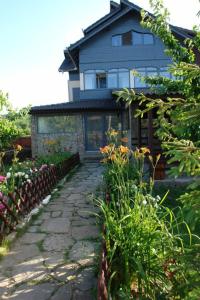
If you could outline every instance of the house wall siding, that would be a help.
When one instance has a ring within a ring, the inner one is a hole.
[[[69,80],[72,81],[79,81],[80,79],[80,75],[78,71],[70,71],[69,74]]]
[[[154,45],[141,45],[113,47],[112,44],[112,35],[124,33],[133,30],[141,32],[149,32],[141,26],[138,14],[130,13],[113,24],[108,29],[97,35],[81,47],[79,54],[79,67],[81,73],[87,70],[101,69],[107,71],[113,68],[124,68],[133,69],[139,67],[164,67],[171,63],[170,59],[164,52],[165,49],[163,44],[159,38],[154,37]],[[80,91],[80,99],[89,99],[112,98],[112,93],[108,90],[94,90],[90,91]]]

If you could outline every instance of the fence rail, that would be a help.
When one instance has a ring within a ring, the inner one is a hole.
[[[60,164],[55,166],[50,166],[39,173],[36,177],[32,179],[30,183],[28,181],[24,184],[17,190],[13,193],[9,193],[7,196],[0,194],[0,243],[5,235],[9,233],[14,230],[19,221],[25,216],[43,200],[51,192],[58,182],[60,180],[70,172],[74,167],[80,163],[80,158],[78,153],[73,155]]]

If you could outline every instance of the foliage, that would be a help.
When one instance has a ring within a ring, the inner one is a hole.
[[[192,235],[188,226],[184,219],[180,208],[176,208],[180,213],[175,215],[175,210],[171,209],[164,205],[167,194],[161,199],[159,195],[153,195],[154,185],[154,179],[144,181],[144,161],[147,157],[153,165],[154,170],[159,159],[159,155],[154,163],[149,149],[145,148],[137,149],[133,152],[125,146],[112,144],[100,149],[104,157],[103,162],[106,167],[104,176],[110,197],[110,203],[99,200],[99,205],[103,214],[106,229],[104,237],[106,242],[110,272],[109,292],[112,299],[186,299],[192,289],[197,294],[196,288],[200,281],[194,278],[198,276],[199,268],[196,264],[198,260],[197,252],[194,249],[194,245],[198,238]]]
[[[29,104],[29,106],[21,108],[22,109],[15,110],[11,108],[9,109],[7,114],[6,115],[6,119],[12,122],[17,127],[20,132],[20,136],[23,136],[30,135],[30,117],[29,112],[31,107]]]
[[[4,92],[0,91],[0,151],[4,150],[11,146],[12,142],[19,136],[23,136],[29,134],[30,134],[30,118],[28,113],[30,109],[30,107],[20,109],[20,110],[16,111],[12,108],[11,104],[8,99],[8,95],[2,93]]]
[[[48,165],[53,164],[57,165],[61,163],[66,159],[70,157],[72,155],[68,152],[60,152],[62,153],[58,153],[45,156],[41,156],[37,158],[36,157],[36,161],[37,165],[47,164]]]
[[[173,28],[169,24],[169,14],[163,5],[163,2],[159,0],[150,0],[154,12],[154,16],[142,11],[142,25],[152,32],[162,40],[166,48],[166,54],[171,57],[172,63],[169,69],[173,76],[173,80],[162,77],[149,78],[147,77],[143,78],[150,86],[157,96],[155,98],[147,97],[143,94],[137,95],[134,89],[130,91],[126,89],[117,93],[119,99],[124,99],[129,106],[132,102],[137,101],[139,106],[135,116],[143,117],[144,113],[153,110],[157,113],[157,118],[156,123],[157,129],[156,133],[161,141],[164,152],[168,159],[168,163],[173,165],[169,173],[176,177],[180,175],[188,175],[194,178],[200,176],[200,66],[196,63],[197,56],[200,56],[200,31],[196,26],[193,30],[193,34],[184,39],[179,36],[172,33]],[[193,230],[199,232],[200,212],[199,208],[200,196],[199,190],[200,185],[198,180],[185,194],[181,196],[180,201],[183,208],[183,214]]]
[[[18,155],[22,148],[19,144],[14,149],[14,157],[10,166],[3,166],[3,159],[4,153],[0,153],[0,192],[6,195],[17,190],[20,187],[26,182],[31,183],[31,180],[37,176],[39,172],[43,171],[54,165],[59,165],[71,156],[70,152],[61,153],[42,157],[42,156],[32,160],[27,160],[23,162],[19,162]]]
[[[1,114],[4,112],[5,112],[5,110],[10,108],[10,104],[8,100],[8,95],[2,93],[4,92],[0,91],[0,150],[2,150],[9,146],[12,140],[16,138],[19,134],[19,131],[17,127],[10,121],[6,119],[4,115]]]
[[[200,118],[200,67],[195,62],[197,51],[200,51],[200,31],[194,27],[194,37],[185,39],[182,43],[172,32],[168,22],[169,15],[161,0],[150,0],[153,9],[155,18],[144,11],[142,13],[142,25],[146,28],[150,30],[164,42],[166,49],[166,53],[172,58],[172,64],[169,69],[173,76],[173,80],[164,77],[148,78],[143,78],[153,89],[159,98],[154,99],[147,97],[143,94],[137,95],[134,90],[125,90],[118,92],[119,99],[123,99],[129,104],[136,100],[139,104],[139,108],[136,115],[142,117],[145,112],[153,109],[157,111],[157,120],[156,124],[158,127],[157,134],[163,143],[163,147],[167,155],[173,157],[173,161],[181,161],[181,168],[174,168],[173,174],[179,175],[185,172],[190,175],[199,175],[199,162]],[[177,93],[177,97],[170,97],[165,95],[172,93]],[[188,159],[191,162],[188,164]]]

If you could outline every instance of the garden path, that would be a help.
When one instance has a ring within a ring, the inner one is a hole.
[[[91,194],[96,191],[101,182],[102,167],[98,164],[94,163],[87,163],[80,168],[64,186],[59,192],[59,196],[52,199],[49,203],[31,224],[23,235],[16,240],[7,256],[0,263],[0,299],[29,300],[75,300],[82,299],[84,300],[95,299],[97,284],[96,276],[98,264],[97,256],[99,252],[100,238],[100,231],[96,221],[94,214],[97,208],[93,205]]]

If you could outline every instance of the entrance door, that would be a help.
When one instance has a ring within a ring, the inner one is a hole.
[[[86,147],[86,151],[99,151],[99,148],[104,146],[107,144],[107,140],[106,133],[109,129],[121,130],[122,127],[120,114],[119,115],[112,113],[110,114],[94,114],[89,115],[89,114],[85,116],[85,135]]]
[[[102,147],[104,144],[105,143],[104,138],[104,131],[105,133],[104,126],[104,120],[103,116],[99,115],[91,115],[86,116],[85,128],[86,130],[86,150],[89,151],[98,151],[100,147]]]

